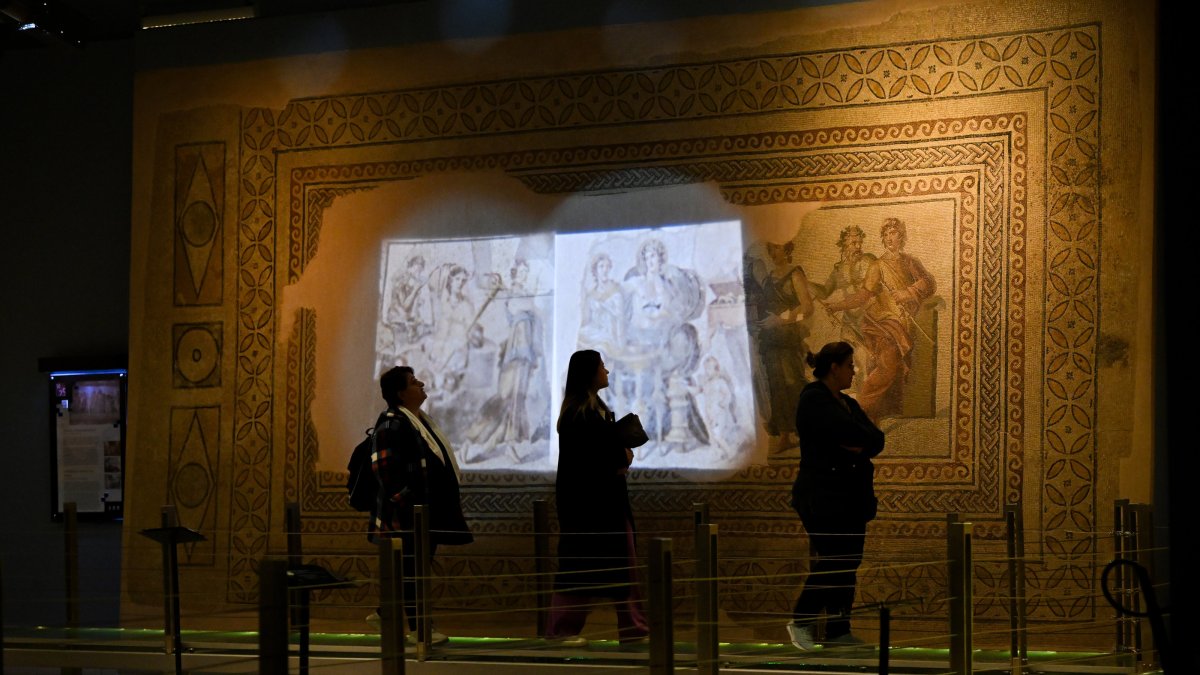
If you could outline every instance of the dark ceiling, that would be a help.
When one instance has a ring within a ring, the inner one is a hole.
[[[0,0],[0,56],[11,50],[70,51],[93,44],[144,38],[138,67],[164,67],[194,65],[212,60],[209,40],[222,40],[220,58],[239,60],[290,55],[308,50],[336,50],[352,44],[359,48],[384,47],[421,41],[486,37],[508,33],[548,31],[595,25],[656,22],[694,17],[781,10],[844,3],[854,0],[329,0]],[[228,31],[213,31],[200,18],[229,11],[246,17],[250,9],[255,21],[235,21]],[[171,25],[190,30],[141,30],[146,24]],[[288,38],[305,35],[306,42]],[[262,30],[265,19],[273,28]]]
[[[6,49],[26,49],[58,44],[81,46],[91,43],[128,39],[141,29],[143,20],[158,20],[174,17],[186,18],[213,12],[252,8],[257,18],[316,13],[397,4],[416,0],[0,0],[0,46]]]

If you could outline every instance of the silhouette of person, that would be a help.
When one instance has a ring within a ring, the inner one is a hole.
[[[456,545],[471,543],[473,538],[462,511],[459,484],[459,469],[453,449],[440,428],[421,408],[427,397],[424,384],[409,366],[396,366],[387,371],[380,377],[380,389],[388,408],[378,417],[375,429],[372,468],[379,482],[377,501],[370,513],[368,537],[375,544],[382,538],[398,537],[403,541],[404,594],[410,631],[416,629],[414,533],[413,506],[420,504],[428,509],[430,530],[428,555],[431,560],[439,544]],[[432,636],[434,643],[446,642],[445,636],[435,632]],[[366,619],[373,624],[379,621],[378,610]]]
[[[794,605],[792,622],[787,626],[793,644],[801,649],[811,649],[816,643],[814,624],[822,612],[826,615],[824,643],[830,645],[862,643],[850,630],[850,614],[864,549],[867,523],[876,516],[877,500],[874,494],[872,459],[883,450],[885,438],[854,399],[843,392],[853,383],[855,368],[853,347],[845,341],[825,344],[815,356],[810,351],[806,360],[813,368],[814,381],[804,387],[795,413],[801,454],[798,474],[792,489],[792,503],[809,536],[812,558],[809,576]]]
[[[560,535],[558,545],[559,565],[547,628],[547,637],[572,646],[584,646],[587,642],[580,634],[596,598],[614,601],[621,642],[642,640],[650,633],[638,588],[633,513],[629,502],[626,475],[634,453],[621,442],[613,414],[597,393],[608,386],[608,371],[599,353],[593,350],[575,351],[569,362],[563,400],[557,424],[560,450],[555,485]]]

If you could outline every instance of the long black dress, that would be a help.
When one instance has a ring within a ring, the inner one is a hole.
[[[633,521],[624,469],[630,465],[611,412],[582,408],[578,414],[564,419],[559,430],[560,446],[556,484],[556,502],[560,531],[558,546],[559,568],[554,589],[560,593],[573,593],[621,599],[628,596],[631,588],[629,534]]]

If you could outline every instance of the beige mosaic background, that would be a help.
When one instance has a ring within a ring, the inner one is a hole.
[[[204,589],[208,612],[253,607],[258,560],[283,551],[283,504],[301,503],[308,554],[356,579],[374,577],[362,516],[346,507],[340,465],[378,405],[369,381],[372,342],[355,350],[353,339],[372,330],[378,294],[378,241],[397,236],[506,234],[539,230],[556,210],[582,197],[611,223],[740,219],[747,247],[795,241],[795,259],[819,282],[835,260],[837,231],[851,223],[866,231],[865,249],[880,253],[879,223],[896,216],[909,223],[908,248],[934,276],[938,288],[915,348],[903,415],[887,421],[888,447],[876,470],[882,516],[873,524],[859,602],[899,601],[898,631],[919,635],[945,624],[944,574],[912,563],[942,559],[947,512],[975,521],[981,558],[977,596],[1006,593],[1003,566],[985,559],[1003,550],[1003,507],[1018,504],[1028,529],[1032,621],[1081,627],[1062,640],[1105,645],[1112,630],[1086,627],[1112,616],[1097,589],[1115,497],[1147,501],[1149,487],[1148,374],[1149,157],[1152,34],[1146,17],[1122,3],[928,3],[898,12],[896,3],[861,3],[813,10],[506,38],[493,44],[439,44],[144,74],[138,79],[134,212],[133,282],[127,546],[134,567],[154,566],[158,552],[135,544],[138,530],[157,525],[159,505],[176,504],[183,523],[208,537],[182,553],[185,588]],[[803,530],[787,504],[796,453],[763,431],[758,440],[759,463],[712,483],[669,471],[635,471],[632,498],[643,536],[687,534],[695,502],[706,502],[722,529],[723,575],[769,580],[732,589],[722,604],[730,620],[769,638],[781,630],[758,622],[789,609],[806,554]],[[550,478],[478,472],[465,480],[466,509],[480,538],[470,555],[443,560],[443,574],[464,578],[449,603],[505,605],[513,574],[529,572],[532,500],[553,495]],[[355,615],[374,602],[374,586],[324,597],[329,615]],[[126,578],[127,614],[159,605],[157,579]],[[976,617],[1007,626],[1007,606],[984,601]]]

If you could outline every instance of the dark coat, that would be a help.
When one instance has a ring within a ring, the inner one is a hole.
[[[431,544],[464,544],[472,542],[473,538],[462,511],[459,484],[452,465],[443,462],[428,445],[406,415],[392,407],[378,417],[375,433],[375,451],[372,456],[373,468],[381,484],[376,508],[372,513],[370,533],[373,542],[375,532],[380,531],[386,536],[413,528],[413,506],[419,504],[427,505]],[[431,429],[430,434],[437,440]]]
[[[885,439],[884,435],[867,416],[854,398],[843,394],[841,403],[822,381],[814,381],[805,386],[801,393],[796,414],[796,422],[801,453],[799,471],[793,487],[792,504],[808,530],[822,532],[837,532],[840,524],[860,526],[876,517],[877,503],[873,487],[874,466],[870,460],[883,450]],[[850,452],[845,446],[863,448],[861,453]]]
[[[558,546],[559,570],[555,585],[557,591],[618,598],[628,597],[630,580],[629,560],[632,554],[628,542],[627,530],[634,525],[624,472],[629,463],[611,413],[585,409],[577,416],[565,419],[559,431],[560,445],[556,486],[556,505],[560,530]]]

